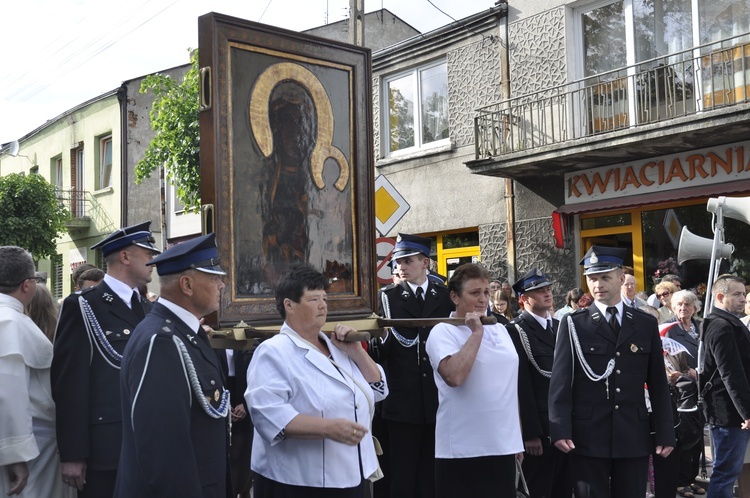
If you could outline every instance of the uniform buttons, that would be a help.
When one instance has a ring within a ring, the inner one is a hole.
[[[615,389],[616,393],[620,393],[620,388],[617,388]]]
[[[619,410],[619,405],[615,405],[614,408],[615,410]]]
[[[426,357],[422,357],[422,361],[428,361],[428,358]]]
[[[594,347],[591,347],[590,350],[591,351],[593,352],[595,349]]]
[[[214,380],[211,380],[210,383],[211,385],[215,385],[216,384]]]
[[[615,354],[618,358],[620,356],[620,352],[616,352]]]
[[[621,372],[618,368],[616,371],[617,374],[620,374]]]
[[[101,421],[103,420],[103,417],[99,417],[98,420]]]
[[[425,373],[421,374],[424,376],[422,377],[427,377],[427,374]]]
[[[123,332],[125,335],[129,335],[130,334],[130,330],[128,329],[124,329]]]

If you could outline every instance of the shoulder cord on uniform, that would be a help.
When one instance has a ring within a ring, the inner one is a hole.
[[[580,344],[576,329],[571,316],[569,314],[567,317],[570,339],[573,347],[584,372],[591,381],[596,382],[607,379],[611,374],[615,366],[615,359],[611,358],[608,363],[605,372],[601,375],[596,375],[584,357]]]
[[[408,348],[413,346],[419,342],[419,334],[413,339],[408,339],[399,334],[394,327],[390,327],[389,330],[400,344],[405,347]],[[385,292],[381,292],[381,300],[383,304],[383,308],[384,312],[386,318],[390,319],[391,317],[389,303],[388,298]]]
[[[79,298],[79,303],[87,332],[92,338],[104,360],[116,369],[120,369],[120,364],[123,356],[117,352],[107,339],[105,334],[87,300],[81,295]]]
[[[527,357],[536,370],[543,376],[547,378],[551,378],[551,371],[546,371],[541,369],[537,363],[532,353],[530,343],[528,337],[526,333],[523,329],[518,323],[514,323],[514,325],[518,331],[520,336],[521,342]]]
[[[180,354],[184,369],[190,385],[195,396],[203,410],[211,417],[217,419],[224,418],[228,416],[230,405],[230,392],[222,386],[221,402],[218,409],[209,404],[204,395],[199,382],[195,369],[194,364],[185,345],[181,339],[173,334],[173,339]]]

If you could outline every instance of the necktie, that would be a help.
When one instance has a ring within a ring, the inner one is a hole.
[[[552,320],[548,319],[547,320],[547,331],[552,335],[554,335],[554,330],[552,324]]]
[[[145,313],[140,299],[140,294],[136,291],[134,291],[131,298],[131,308],[134,312],[140,321],[145,317]]]
[[[424,304],[424,298],[423,293],[424,295],[424,289],[420,288],[422,287],[417,287],[417,302],[419,302],[419,304]]]
[[[620,325],[617,319],[617,309],[614,305],[609,307],[607,307],[607,311],[610,315],[609,324],[613,329],[617,333],[619,333]]]

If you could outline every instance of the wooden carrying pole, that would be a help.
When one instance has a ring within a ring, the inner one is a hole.
[[[369,318],[344,321],[326,322],[321,330],[330,337],[337,324],[343,324],[356,330],[346,335],[347,342],[369,341],[373,336],[381,338],[384,334],[383,328],[394,327],[405,327],[412,328],[430,326],[434,326],[441,323],[446,323],[454,325],[465,325],[465,318],[424,318],[402,319],[387,319],[374,316]],[[230,329],[215,330],[211,337],[212,347],[219,349],[237,349],[242,350],[251,348],[253,344],[253,339],[265,339],[278,333],[281,325],[255,327],[249,326],[241,322],[238,326]],[[485,325],[497,324],[497,319],[493,316],[481,316],[481,323]]]

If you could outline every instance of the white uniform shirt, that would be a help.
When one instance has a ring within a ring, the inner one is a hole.
[[[507,330],[500,324],[484,326],[484,332],[474,365],[464,384],[457,387],[449,387],[437,371],[440,361],[459,352],[472,333],[467,326],[457,326],[446,324],[438,324],[432,329],[426,344],[426,350],[430,358],[439,395],[439,404],[436,423],[435,458],[466,458],[515,454],[524,451],[519,415],[518,386],[519,359]]]

